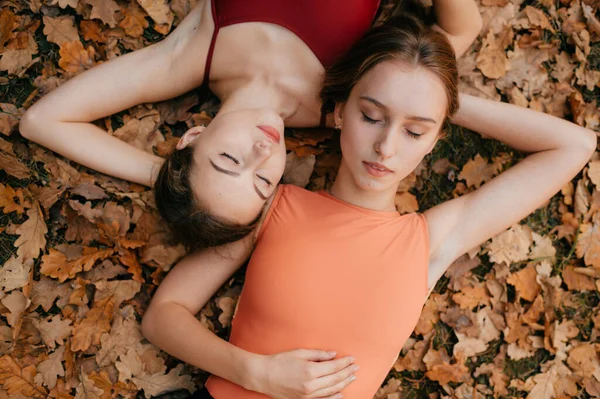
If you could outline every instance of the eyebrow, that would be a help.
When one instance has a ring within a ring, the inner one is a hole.
[[[240,175],[239,173],[225,169],[222,168],[218,166],[211,160],[209,160],[209,161],[213,168],[219,172],[230,176],[237,177]],[[261,192],[260,191],[254,183],[253,186],[257,194],[263,201],[267,201],[267,197]]]
[[[434,119],[426,117],[410,115],[405,117],[407,119],[420,122],[425,122],[435,124],[437,123]],[[387,110],[389,108],[379,101],[371,97],[367,96],[361,96],[360,99],[367,101],[371,103],[380,108],[386,109]]]

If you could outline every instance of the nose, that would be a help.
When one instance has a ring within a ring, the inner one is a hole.
[[[271,143],[267,140],[261,140],[254,143],[253,149],[253,158],[251,162],[254,166],[259,165],[271,156],[272,151],[271,147]]]
[[[395,136],[392,131],[388,129],[389,130],[384,131],[378,139],[374,144],[374,149],[377,154],[383,159],[387,159],[395,155],[396,151],[396,143]]]

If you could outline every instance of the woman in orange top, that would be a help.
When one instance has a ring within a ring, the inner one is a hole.
[[[212,373],[203,395],[220,399],[275,398],[338,398],[367,399],[373,396],[415,325],[428,291],[457,257],[522,219],[546,201],[580,171],[596,148],[596,134],[564,120],[516,106],[457,94],[457,73],[453,50],[443,36],[408,16],[368,34],[328,73],[322,97],[335,103],[334,119],[341,129],[342,162],[335,182],[329,192],[313,193],[293,186],[281,186],[271,200],[269,212],[254,236],[223,247],[192,254],[171,271],[159,288],[142,322],[143,333],[150,341],[178,358]],[[532,154],[474,192],[434,207],[422,214],[396,215],[394,204],[396,187],[434,147],[449,117],[455,123]],[[193,317],[216,291],[253,252],[229,342],[219,339]],[[193,134],[183,138],[184,145],[194,141]]]

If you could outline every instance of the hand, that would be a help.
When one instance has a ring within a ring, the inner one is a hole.
[[[335,352],[302,349],[270,355],[260,357],[255,370],[255,384],[253,390],[263,393],[274,399],[306,399],[310,398],[331,399],[343,398],[340,391],[356,379],[354,373],[358,370],[358,366],[353,364],[354,358],[350,356],[334,360]]]

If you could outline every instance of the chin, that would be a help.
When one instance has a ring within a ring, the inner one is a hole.
[[[356,184],[361,190],[372,192],[379,192],[386,191],[389,187],[383,184],[383,182],[378,179],[374,178],[370,176],[361,176],[354,180]]]

